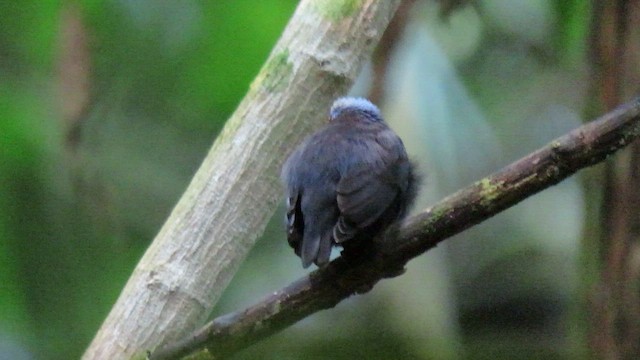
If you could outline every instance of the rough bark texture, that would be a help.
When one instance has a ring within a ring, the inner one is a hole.
[[[313,129],[320,126],[332,100],[347,91],[380,38],[400,0],[331,0],[302,0],[276,46],[236,111],[227,123],[181,199],[134,271],[116,303],[82,359],[127,359],[135,356],[142,357],[159,344],[182,338],[202,324],[273,213],[280,193],[278,174],[281,163],[291,148]]]
[[[450,196],[423,212],[406,220],[395,236],[376,242],[377,250],[373,257],[349,263],[342,258],[336,259],[325,268],[317,270],[282,289],[273,293],[252,307],[217,318],[184,340],[170,345],[151,355],[151,360],[176,359],[199,350],[198,359],[213,358],[222,358],[254,343],[320,310],[330,308],[351,295],[368,291],[381,279],[398,275],[408,261],[432,248],[445,239],[489,218],[503,210],[546,188],[558,183],[583,168],[598,163],[640,136],[640,98],[553,141],[548,145],[495,173]]]

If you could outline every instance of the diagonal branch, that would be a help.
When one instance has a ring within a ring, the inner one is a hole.
[[[268,296],[258,303],[244,310],[218,317],[183,341],[168,346],[151,355],[151,359],[175,359],[197,351],[204,351],[203,359],[209,356],[219,358],[229,355],[281,330],[318,311],[332,307],[351,295],[368,291],[381,279],[397,275],[408,261],[434,247],[441,241],[489,218],[534,194],[563,180],[581,169],[598,163],[640,136],[640,99],[636,99],[592,122],[578,128],[497,172],[453,194],[427,210],[406,220],[399,230],[395,239],[376,242],[377,251],[372,257],[355,262],[348,262],[342,258],[336,259],[323,269],[317,270]]]
[[[122,292],[85,353],[82,359],[128,359],[141,356],[146,350],[182,338],[203,324],[225,288],[273,214],[280,187],[277,174],[285,154],[312,129],[320,126],[331,101],[348,90],[370,55],[399,4],[401,0],[301,0],[296,10],[265,64],[251,85],[247,94],[221,132],[180,200],[134,270]]]

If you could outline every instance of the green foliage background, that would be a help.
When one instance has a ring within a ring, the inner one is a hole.
[[[296,7],[293,1],[200,1],[176,2],[91,0],[74,2],[21,0],[0,2],[0,353],[25,346],[38,358],[78,358],[115,300],[134,265],[180,195],[219,129],[245,92]],[[82,123],[82,141],[74,151],[65,146],[66,127],[57,110],[61,95],[56,88],[62,8],[78,6],[89,34],[93,103]]]
[[[36,358],[59,359],[78,358],[100,325],[136,263],[181,194],[220,128],[239,102],[297,5],[292,0],[228,1],[77,0],[73,1],[0,0],[0,358],[25,359]],[[544,95],[558,78],[544,77],[553,72],[580,79],[584,66],[585,41],[590,13],[585,1],[528,1],[545,9],[544,20],[552,24],[546,38],[528,37],[526,28],[516,33],[500,22],[500,14],[512,19],[528,19],[531,8],[506,5],[528,2],[479,1],[481,11],[466,7],[463,12],[481,23],[483,36],[470,45],[475,51],[455,48],[469,33],[438,40],[443,48],[451,49],[449,61],[500,137],[509,138],[509,130],[529,126],[527,116],[509,116],[530,109],[511,99],[533,92],[539,95],[538,103],[557,101],[552,93]],[[320,330],[298,338],[305,324],[243,356],[256,358],[270,351],[291,357],[322,358],[329,353],[346,358],[365,356],[372,358],[443,358],[441,354],[464,354],[469,358],[511,357],[528,358],[561,358],[580,344],[580,335],[573,344],[531,349],[532,343],[487,330],[485,337],[470,337],[475,321],[462,322],[462,341],[447,342],[448,346],[463,344],[466,350],[433,349],[430,356],[408,344],[424,342],[423,333],[408,338],[402,331],[387,330],[390,316],[375,311],[357,310],[363,317],[344,337],[324,339]],[[62,13],[69,8],[78,9],[86,30],[90,67],[90,106],[76,124],[80,130],[77,143],[68,141],[73,127],[62,118],[60,79]],[[255,297],[237,289],[250,286],[257,293],[274,288],[256,275],[274,266],[269,254],[285,252],[291,264],[298,264],[282,240],[278,221],[274,221],[265,240],[261,241],[218,310],[237,308],[238,295],[248,305]],[[533,71],[526,75],[491,62],[491,58]],[[579,115],[582,99],[564,101]],[[533,146],[507,152],[506,160],[530,150]],[[285,278],[294,279],[302,272],[279,269]],[[433,17],[419,15],[418,22],[430,24],[440,23]],[[570,304],[567,293],[561,294],[563,315]],[[370,309],[387,308],[394,305],[381,300]],[[504,87],[496,86],[497,72],[501,74]],[[534,140],[541,145],[547,139],[544,134]],[[444,143],[439,148],[457,147],[455,143]],[[460,319],[475,318],[471,311]]]

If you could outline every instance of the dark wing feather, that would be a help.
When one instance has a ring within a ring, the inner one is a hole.
[[[286,224],[289,243],[300,257],[305,268],[312,263],[320,265],[328,262],[330,255],[332,243],[332,230],[338,218],[338,212],[335,196],[335,187],[339,176],[336,168],[334,148],[325,146],[327,142],[332,142],[335,137],[339,137],[334,128],[327,128],[305,140],[294,152],[284,164],[281,176],[286,188],[288,202]]]
[[[363,172],[344,177],[338,184],[337,193],[337,201],[341,215],[334,229],[334,236],[337,243],[348,240],[354,237],[358,229],[363,229],[369,226],[378,220],[398,196],[398,188],[392,183],[386,181],[377,174],[369,172]]]
[[[343,242],[354,237],[357,232],[377,222],[393,204],[399,200],[399,196],[406,186],[407,176],[402,165],[408,162],[404,147],[400,139],[389,128],[385,128],[378,132],[376,137],[367,142],[355,142],[352,153],[363,154],[360,163],[350,168],[342,177],[338,183],[336,191],[338,208],[340,209],[340,217],[334,229],[334,238],[337,243]],[[398,216],[394,211],[393,217]]]
[[[287,235],[287,241],[297,255],[300,256],[300,246],[302,239],[304,228],[304,218],[301,210],[299,193],[296,192],[287,196],[286,204],[287,206],[285,218],[286,231]]]
[[[338,185],[337,194],[337,198],[338,206],[342,214],[352,223],[361,228],[371,225],[391,203],[395,198],[398,191],[397,187],[392,184],[381,179],[379,174],[368,172],[363,172],[344,177]],[[357,183],[358,187],[356,188],[351,184],[354,180],[354,176],[358,178]]]
[[[323,236],[323,238],[321,239],[316,261],[315,260],[316,265],[320,267],[328,263],[329,263],[333,241],[333,231],[327,231]]]
[[[328,262],[332,244],[332,230],[338,218],[338,210],[335,204],[334,190],[322,188],[316,188],[306,191],[302,200],[302,210],[305,215],[304,232],[301,255],[303,267],[307,267],[314,262],[319,266]],[[308,215],[313,213],[313,217]]]

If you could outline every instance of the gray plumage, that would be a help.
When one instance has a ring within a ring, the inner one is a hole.
[[[348,97],[336,100],[331,108],[329,124],[304,140],[289,157],[283,167],[281,177],[285,188],[287,240],[297,255],[301,257],[303,267],[308,267],[312,262],[321,267],[328,263],[333,245],[340,244],[346,247],[350,245],[365,246],[367,241],[384,231],[389,225],[404,216],[416,195],[416,177],[401,140],[384,122],[377,107],[365,99]]]

